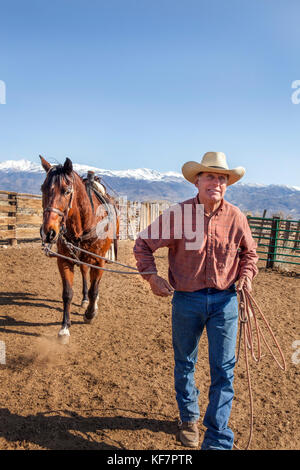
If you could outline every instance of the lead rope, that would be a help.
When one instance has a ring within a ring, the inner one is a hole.
[[[247,350],[250,349],[253,360],[258,363],[263,356],[261,354],[261,337],[275,361],[282,370],[286,372],[286,363],[283,353],[275,336],[266,318],[252,295],[246,289],[242,288],[239,292],[239,312],[240,328],[238,346],[237,359],[237,363],[240,355],[241,341],[243,336],[244,348],[244,353],[246,369],[249,394],[250,420],[250,428],[248,441],[245,450],[249,449],[253,433],[253,419],[254,415],[253,410],[253,397],[249,367],[248,354]],[[259,313],[265,324],[278,350],[282,360],[282,364],[277,360],[260,327],[257,320],[257,313]],[[252,329],[252,318],[254,322],[257,340],[257,358],[254,352]],[[235,449],[241,450],[238,446],[234,444]]]
[[[63,241],[71,253],[75,258],[71,258],[54,251],[50,248],[52,244],[48,244],[46,247],[43,243],[42,248],[47,256],[53,257],[57,257],[71,261],[76,264],[80,265],[84,265],[92,268],[114,273],[123,274],[148,275],[151,274],[157,274],[157,271],[152,271],[140,272],[137,268],[114,261],[83,249],[76,246],[69,242],[64,239]],[[130,269],[133,271],[122,271],[110,269],[90,264],[79,260],[77,256],[75,255],[74,250],[77,250],[89,255],[109,262],[109,263],[113,263]]]

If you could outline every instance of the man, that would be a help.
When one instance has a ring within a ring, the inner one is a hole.
[[[169,235],[161,236],[169,231],[164,229],[163,214],[158,220],[159,233],[151,237],[151,230],[155,222],[139,235],[133,248],[139,272],[157,272],[154,259],[153,252],[161,247],[169,247],[169,282],[155,274],[146,274],[142,277],[149,282],[152,292],[159,296],[173,295],[172,304],[172,333],[175,365],[174,372],[175,388],[180,417],[178,437],[184,446],[198,447],[199,441],[198,421],[200,416],[198,401],[199,392],[194,381],[194,371],[197,360],[199,340],[205,326],[207,332],[211,380],[209,392],[209,403],[205,414],[203,423],[206,428],[201,450],[213,449],[226,450],[232,449],[234,436],[228,425],[234,393],[233,386],[236,341],[238,322],[238,306],[235,282],[238,281],[237,289],[245,288],[251,291],[251,282],[258,271],[256,266],[257,260],[256,247],[246,218],[238,208],[223,199],[228,186],[235,183],[244,175],[245,171],[242,167],[229,169],[226,160],[226,156],[221,152],[206,152],[201,162],[186,162],[182,168],[183,176],[199,190],[197,196],[177,205],[183,212],[188,207],[191,211],[191,219],[192,229],[188,232],[196,235],[202,232],[201,242],[195,247],[187,245],[186,229],[181,237],[178,236],[178,221],[175,216],[170,219]],[[199,206],[204,210],[201,224],[197,218]]]

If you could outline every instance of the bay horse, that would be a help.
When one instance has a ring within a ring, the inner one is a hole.
[[[73,248],[71,253],[68,243],[92,253],[104,257],[110,248],[114,248],[117,257],[117,241],[119,234],[119,218],[117,201],[108,195],[99,199],[99,195],[88,182],[79,176],[73,169],[72,161],[67,157],[63,165],[52,165],[40,156],[42,166],[47,174],[42,186],[43,222],[41,228],[41,237],[44,244],[57,244],[57,253],[70,258],[70,257],[95,266],[104,267],[106,261],[81,252]],[[61,328],[58,335],[61,342],[67,343],[70,336],[70,310],[73,294],[74,262],[58,257],[57,262],[62,282],[63,316]],[[97,303],[98,299],[99,284],[103,274],[103,270],[80,265],[83,284],[82,291],[82,306],[86,308],[84,315],[84,321],[90,324],[97,313],[98,307]],[[87,278],[90,269],[90,284],[89,289]]]

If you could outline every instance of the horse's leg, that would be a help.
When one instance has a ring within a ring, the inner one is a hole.
[[[62,278],[63,290],[62,296],[63,300],[63,319],[61,328],[58,334],[59,340],[64,343],[68,343],[70,335],[69,329],[71,325],[70,316],[70,308],[73,295],[74,265],[71,264],[59,258],[58,259],[58,265],[61,277]]]
[[[82,307],[86,308],[89,302],[88,295],[88,284],[87,280],[88,270],[90,268],[84,265],[80,265],[80,267],[82,278],[82,300],[81,307]]]
[[[99,283],[103,274],[103,272],[104,271],[91,268],[90,271],[90,287],[88,293],[89,300],[89,304],[87,309],[84,315],[84,321],[87,323],[91,323],[94,318],[97,314],[98,307],[97,302],[98,304],[98,299]],[[105,263],[101,263],[101,267],[103,264]]]

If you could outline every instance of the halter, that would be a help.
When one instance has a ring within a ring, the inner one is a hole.
[[[52,212],[56,213],[60,216],[62,217],[63,221],[65,221],[67,217],[69,211],[72,207],[72,202],[74,191],[73,186],[72,184],[70,192],[71,194],[67,208],[66,207],[65,211],[61,211],[60,209],[53,207],[48,207],[43,211],[43,215],[48,212]],[[48,172],[50,171],[57,166],[53,166]],[[73,178],[73,182],[74,184],[74,180]]]
[[[56,213],[60,216],[62,217],[61,229],[60,232],[59,237],[62,242],[67,242],[69,237],[67,236],[65,223],[70,209],[72,208],[72,203],[74,191],[72,186],[71,193],[71,197],[70,197],[68,205],[64,212],[59,209],[51,206],[46,208],[43,212],[43,214],[47,213],[48,212],[52,212]],[[96,231],[96,224],[95,226],[91,228],[88,232],[84,233],[84,231],[81,236],[76,239],[77,242],[88,240],[97,236]]]
[[[80,244],[82,241],[86,241],[97,237],[97,224],[87,231],[83,231],[80,236],[75,239],[71,237],[67,234],[66,223],[67,216],[69,211],[72,207],[72,203],[74,191],[73,185],[70,190],[71,194],[67,208],[63,211],[55,207],[50,206],[43,210],[43,214],[49,212],[53,212],[57,214],[62,217],[60,233],[59,234],[59,239],[64,243],[72,241],[74,243]],[[108,214],[109,220],[112,217],[111,210],[104,197],[94,188],[92,188],[98,199],[105,208]],[[91,188],[86,184],[86,189],[91,202],[92,207],[94,211],[94,209],[91,194]],[[73,181],[74,184],[74,178]]]
[[[64,212],[63,212],[60,210],[56,208],[52,207],[47,207],[43,212],[43,213],[50,212],[54,212],[63,217],[65,215]]]

